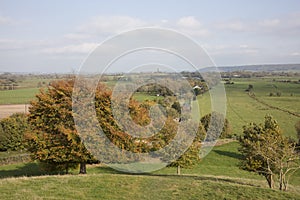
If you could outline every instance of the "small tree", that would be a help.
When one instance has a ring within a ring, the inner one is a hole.
[[[252,92],[253,90],[253,85],[251,84],[249,84],[247,89],[244,91],[248,92]]]
[[[221,114],[216,112],[212,112],[202,117],[200,121],[204,128],[207,133],[209,129],[211,129],[209,133],[211,134],[207,136],[206,141],[209,141],[216,140],[218,137],[217,133],[221,132],[220,137],[221,138],[226,138],[230,137],[231,133],[231,127],[229,121]]]
[[[200,124],[197,131],[196,136],[193,141],[189,148],[176,160],[169,164],[170,167],[177,167],[177,174],[180,175],[181,173],[181,168],[188,168],[193,166],[199,162],[200,160],[199,154],[200,154],[201,145],[201,141],[203,138],[205,134],[205,130],[201,124]],[[188,130],[188,127],[185,128]],[[182,143],[178,145],[182,145]]]
[[[278,125],[277,121],[273,119],[271,115],[266,115],[264,124],[258,125],[254,123],[244,127],[243,135],[240,139],[241,148],[238,150],[243,154],[242,167],[243,169],[256,172],[265,177],[267,181],[270,188],[274,188],[275,177],[278,176],[279,180],[279,190],[287,190],[288,181],[290,176],[300,167],[299,156],[296,151],[296,144],[289,139],[284,137],[281,132]]]

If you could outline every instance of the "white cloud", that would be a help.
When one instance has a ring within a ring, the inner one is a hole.
[[[242,49],[246,49],[249,48],[249,45],[245,44],[242,44],[238,46]]]
[[[271,28],[279,26],[281,22],[279,19],[266,19],[264,20],[263,20],[257,23],[259,24],[259,25],[263,27],[267,27]]]
[[[43,53],[52,54],[72,54],[74,53],[85,54],[89,53],[99,45],[98,43],[81,43],[83,44],[72,45],[68,45],[60,47],[58,47],[46,48],[42,50]]]
[[[42,47],[44,47],[50,44],[53,44],[53,41],[43,40],[26,40],[8,39],[0,39],[0,50],[8,51],[13,50],[26,50],[28,49],[33,50],[38,49]]]
[[[114,34],[122,32],[122,31],[136,28],[141,27],[147,25],[147,23],[137,18],[135,18],[127,16],[98,16],[91,19],[91,20],[84,24],[79,27],[79,31],[82,32],[93,34]]]
[[[8,25],[13,23],[13,20],[12,19],[8,17],[0,16],[0,25]]]
[[[292,55],[290,56],[300,56],[300,52],[294,52],[290,54]]]
[[[205,37],[210,36],[210,31],[203,26],[194,16],[185,16],[187,17],[183,17],[177,20],[176,25],[174,28],[179,31],[188,35],[198,37]]]
[[[70,34],[66,34],[65,33],[64,38],[72,40],[82,40],[90,38],[91,36],[87,34],[77,33],[68,33]]]
[[[217,29],[232,31],[236,31],[239,32],[249,30],[249,24],[246,24],[246,22],[243,22],[239,20],[229,20],[231,21],[219,22],[214,25]]]
[[[186,16],[188,17],[184,17],[180,18],[177,22],[177,25],[181,27],[193,28],[197,28],[201,26],[201,24],[195,17],[191,16]]]
[[[228,31],[235,32],[239,34],[242,32],[248,33],[255,34],[255,36],[271,37],[275,36],[276,37],[286,37],[291,35],[295,36],[300,33],[300,12],[295,14],[291,14],[274,18],[269,18],[256,20],[242,19],[244,20],[238,19],[232,19],[230,20],[217,22],[213,24],[211,28],[220,31]]]

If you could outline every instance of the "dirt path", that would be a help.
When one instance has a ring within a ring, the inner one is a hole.
[[[27,113],[28,111],[28,106],[30,105],[26,104],[18,104],[14,105],[0,105],[0,119],[7,117],[15,113],[19,112],[23,113]]]

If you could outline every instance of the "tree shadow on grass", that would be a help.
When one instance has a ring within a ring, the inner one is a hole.
[[[41,170],[38,164],[39,163],[29,162],[31,163],[26,163],[23,165],[17,166],[16,168],[0,170],[0,180],[1,178],[16,177],[21,177],[26,176],[28,177],[33,176],[50,175],[51,173],[50,174],[46,172]]]
[[[120,171],[116,170],[108,166],[102,166],[104,165],[97,167],[95,167],[92,171],[92,173],[103,174],[129,174],[131,173],[127,173]],[[88,172],[89,174],[89,169]]]
[[[228,151],[216,150],[212,150],[215,152],[220,155],[226,156],[237,159],[242,159],[242,155],[238,153]]]

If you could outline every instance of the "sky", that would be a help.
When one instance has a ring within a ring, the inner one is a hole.
[[[128,0],[91,1],[61,0],[44,1],[34,0],[19,1],[13,0],[0,0],[0,72],[14,72],[65,73],[78,71],[91,52],[105,40],[125,31],[146,27],[168,28],[187,35],[203,47],[213,61],[218,66],[229,66],[261,64],[300,63],[300,1],[296,0],[218,0],[194,0],[186,1]],[[114,71],[123,71],[121,67],[116,67]]]

